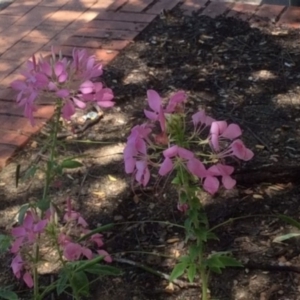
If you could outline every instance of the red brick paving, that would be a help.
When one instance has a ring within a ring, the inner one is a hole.
[[[196,12],[205,7],[208,2],[208,0],[186,0],[181,7],[185,15],[192,15],[193,12]]]
[[[206,6],[202,13],[202,15],[205,15],[214,18],[220,15],[222,15],[226,13],[233,5],[232,3],[228,3],[216,1],[215,2],[211,2],[208,6]]]
[[[241,19],[245,21],[251,18],[258,8],[258,7],[259,6],[250,4],[242,3],[235,3],[227,15],[229,17],[236,17]]]
[[[15,2],[0,12],[0,120],[1,124],[0,155],[0,168],[6,165],[17,149],[26,144],[31,136],[42,128],[43,124],[52,117],[54,110],[52,99],[43,99],[44,105],[39,105],[35,114],[37,125],[33,128],[23,116],[22,109],[15,105],[16,94],[9,86],[10,82],[18,76],[18,70],[33,53],[39,53],[48,54],[52,44],[62,51],[64,55],[70,55],[74,46],[84,47],[106,65],[111,61],[158,15],[164,10],[172,9],[178,4],[186,15],[190,15],[194,12],[212,17],[223,15],[240,18],[244,20],[251,20],[267,19],[290,28],[300,28],[300,8],[274,5],[253,5],[241,3],[225,3],[219,0],[89,0],[15,0]]]
[[[300,7],[288,7],[284,13],[282,15],[278,22],[279,25],[282,25],[290,28],[299,29],[300,27]]]

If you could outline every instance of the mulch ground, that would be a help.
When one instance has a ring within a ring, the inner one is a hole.
[[[191,110],[204,109],[215,118],[237,123],[242,127],[244,143],[256,153],[254,159],[246,164],[236,165],[237,187],[231,191],[222,191],[214,197],[204,197],[203,202],[212,226],[239,216],[261,214],[266,215],[237,221],[220,228],[217,233],[221,241],[209,244],[209,251],[230,251],[248,267],[241,269],[227,269],[220,275],[211,277],[210,288],[213,299],[255,300],[299,299],[299,274],[288,267],[300,265],[300,245],[297,239],[280,244],[272,242],[274,238],[286,233],[297,232],[295,229],[268,215],[281,213],[299,219],[300,121],[300,39],[299,32],[284,30],[262,21],[260,28],[251,28],[248,23],[231,18],[218,18],[214,20],[204,16],[183,17],[180,11],[168,12],[154,21],[107,69],[103,78],[106,84],[114,90],[116,106],[105,113],[101,121],[87,129],[77,142],[67,138],[67,150],[60,149],[62,157],[83,154],[80,159],[86,166],[75,172],[70,172],[64,177],[62,187],[52,189],[52,196],[60,205],[68,195],[72,197],[80,210],[93,226],[115,222],[141,222],[117,226],[106,234],[106,250],[115,255],[116,260],[125,259],[146,265],[168,274],[177,260],[149,254],[151,252],[176,257],[184,254],[187,248],[183,241],[185,233],[173,227],[142,221],[159,220],[181,223],[185,219],[176,209],[176,197],[163,182],[156,182],[146,190],[132,188],[131,181],[123,170],[122,152],[127,135],[133,125],[144,121],[143,113],[147,89],[154,89],[164,96],[181,89],[189,94],[188,106]],[[114,263],[124,271],[123,277],[102,279],[94,288],[93,299],[146,299],[199,299],[200,288],[194,287],[170,287],[166,281],[138,267],[124,262]],[[1,208],[0,213],[0,228],[4,231],[11,225],[18,206],[41,196],[41,173],[36,179],[23,181],[16,190],[14,175],[16,165],[20,163],[23,170],[35,161],[43,143],[44,136],[38,135],[0,175]],[[1,258],[2,285],[10,283],[9,254]],[[25,287],[16,285],[20,290]]]

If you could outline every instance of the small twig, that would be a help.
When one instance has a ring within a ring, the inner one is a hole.
[[[149,267],[137,262],[131,260],[120,258],[114,258],[114,261],[117,262],[127,264],[140,268],[153,274],[169,281],[170,281],[170,276],[167,274],[160,271],[155,270]],[[199,284],[195,283],[191,283],[176,279],[172,281],[172,282],[177,285],[181,288],[194,287],[200,287]]]

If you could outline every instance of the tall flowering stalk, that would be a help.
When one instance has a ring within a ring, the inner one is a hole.
[[[190,114],[185,111],[185,105],[187,101],[187,96],[182,90],[172,95],[165,105],[159,94],[153,90],[148,90],[147,97],[149,109],[143,110],[148,121],[144,124],[135,126],[128,137],[124,153],[125,170],[127,174],[133,174],[137,182],[146,187],[151,179],[151,172],[156,169],[161,178],[174,173],[172,183],[178,191],[178,199],[177,208],[186,215],[185,225],[187,238],[193,237],[188,256],[181,258],[180,262],[175,267],[171,275],[171,279],[177,278],[186,271],[190,282],[194,280],[195,274],[199,272],[202,282],[202,300],[208,299],[207,291],[209,271],[218,272],[226,266],[240,266],[239,262],[225,255],[216,253],[208,257],[205,256],[204,245],[210,239],[216,237],[210,232],[208,221],[197,194],[201,189],[212,195],[216,194],[222,186],[226,189],[231,189],[236,185],[236,181],[232,177],[235,168],[229,164],[237,160],[249,161],[254,155],[252,151],[246,147],[240,138],[243,133],[237,124],[229,124],[225,121],[218,121],[207,115],[203,110]]]
[[[24,206],[25,210],[20,211],[20,225],[12,229],[13,242],[10,251],[15,255],[11,265],[14,274],[18,279],[22,279],[29,288],[34,288],[34,300],[42,299],[47,292],[52,290],[53,285],[41,293],[39,286],[38,273],[38,264],[41,258],[40,245],[48,239],[57,252],[62,268],[64,288],[70,286],[73,290],[75,299],[79,299],[83,292],[86,292],[86,286],[80,289],[75,285],[79,276],[84,286],[87,280],[85,273],[87,268],[97,263],[102,259],[107,262],[111,262],[111,256],[102,249],[103,243],[102,235],[96,232],[92,234],[88,228],[88,224],[78,212],[72,210],[70,200],[67,201],[67,208],[61,222],[57,221],[55,206],[49,196],[49,188],[56,178],[66,168],[75,168],[81,166],[79,162],[69,159],[59,162],[57,158],[57,137],[60,130],[60,117],[68,121],[74,115],[77,109],[86,109],[90,106],[106,108],[114,106],[112,90],[106,87],[100,82],[95,81],[103,74],[102,65],[96,61],[96,57],[88,55],[85,50],[74,49],[70,61],[60,54],[56,55],[53,50],[50,59],[33,56],[31,60],[27,62],[25,69],[20,73],[24,76],[22,80],[16,80],[11,83],[12,88],[18,91],[17,100],[17,105],[24,108],[24,116],[28,118],[31,124],[35,126],[34,112],[36,111],[39,100],[49,96],[55,100],[55,111],[53,119],[50,124],[51,128],[49,140],[49,153],[45,170],[45,180],[43,193],[37,203]],[[80,261],[84,258],[92,262],[86,268],[84,264],[71,265],[71,262]],[[101,274],[99,269],[94,272]],[[81,238],[86,235],[86,240]],[[111,269],[113,274],[116,270]]]
[[[14,256],[11,265],[13,272],[17,279],[22,279],[28,288],[34,288],[34,300],[43,299],[44,293],[40,293],[38,286],[38,267],[40,262],[44,260],[47,261],[47,253],[56,252],[56,256],[57,262],[61,268],[67,269],[68,265],[82,260],[83,259],[92,260],[99,257],[108,263],[112,262],[112,258],[102,247],[104,246],[103,237],[100,233],[94,233],[88,228],[88,224],[81,214],[71,209],[71,200],[67,199],[65,212],[60,221],[57,212],[53,206],[47,210],[43,219],[36,209],[32,207],[26,213],[22,224],[12,229],[12,239],[11,252]],[[72,285],[71,279],[75,272],[70,270],[67,274],[70,285],[75,295],[78,294],[76,299],[79,299],[78,288],[76,285]],[[41,240],[43,245],[47,245],[48,249],[46,255],[40,254],[40,248]],[[82,239],[83,235],[87,237]],[[55,288],[55,283],[52,287]]]
[[[57,138],[60,128],[60,117],[69,120],[75,113],[77,109],[85,109],[89,106],[104,107],[111,107],[115,104],[112,100],[114,96],[112,90],[106,87],[100,82],[94,82],[94,80],[103,74],[102,65],[96,61],[95,56],[89,56],[85,50],[74,49],[71,61],[61,56],[61,52],[57,57],[52,49],[52,55],[50,59],[40,57],[39,59],[33,56],[31,60],[27,62],[26,67],[21,73],[24,78],[21,80],[16,80],[11,83],[12,88],[18,91],[17,100],[17,104],[24,108],[24,116],[28,118],[33,126],[35,125],[34,114],[37,106],[37,102],[44,97],[54,97],[56,110],[51,124],[51,128],[49,154],[49,161],[47,162],[46,179],[43,196],[41,202],[44,210],[48,208],[50,202],[47,200],[50,183],[54,180],[56,167],[55,160],[57,144]]]

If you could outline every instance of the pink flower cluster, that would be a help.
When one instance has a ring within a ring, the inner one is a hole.
[[[37,98],[46,92],[62,101],[62,117],[68,120],[75,112],[75,108],[84,109],[89,103],[103,107],[110,107],[114,105],[113,98],[113,93],[111,89],[104,87],[102,83],[91,81],[95,78],[100,76],[103,72],[101,64],[97,63],[94,56],[89,56],[86,50],[73,49],[72,62],[63,57],[56,58],[54,51],[52,49],[52,59],[49,61],[42,57],[38,61],[34,55],[31,61],[28,61],[25,69],[20,73],[24,76],[24,80],[16,80],[11,83],[12,88],[18,91],[17,102],[18,105],[24,107],[24,114],[34,126],[34,120],[33,113],[36,109],[35,102]]]
[[[81,215],[81,214],[71,209],[71,200],[67,199],[67,208],[63,217],[64,225],[63,227],[58,227],[60,232],[57,236],[57,242],[61,249],[64,258],[68,261],[75,261],[83,258],[92,259],[98,255],[103,256],[103,260],[109,263],[113,260],[111,257],[105,250],[101,249],[104,244],[102,235],[97,233],[91,235],[88,239],[81,242],[74,241],[74,237],[78,239],[83,235],[89,234],[88,224]],[[44,219],[40,219],[34,211],[35,210],[28,210],[21,226],[19,226],[12,229],[12,236],[14,240],[11,247],[11,251],[15,256],[12,261],[11,266],[14,274],[19,280],[21,277],[28,287],[32,288],[34,284],[31,273],[32,262],[30,258],[33,254],[33,245],[38,242],[38,236],[43,234],[51,240],[54,238],[47,235],[46,228],[53,218],[50,210],[47,211]]]
[[[183,167],[194,177],[198,178],[204,190],[214,195],[220,188],[220,179],[225,189],[230,189],[234,187],[236,182],[231,176],[234,171],[233,167],[226,164],[225,158],[230,157],[234,157],[246,161],[250,160],[254,154],[250,149],[246,148],[243,142],[239,138],[243,132],[237,124],[232,124],[228,125],[226,121],[217,121],[206,115],[204,111],[199,111],[191,116],[194,127],[194,137],[198,137],[205,129],[209,129],[209,136],[206,138],[208,147],[207,153],[203,153],[209,159],[207,168],[201,160],[201,155],[198,157],[195,153],[190,150],[175,144],[166,143],[169,147],[162,152],[163,160],[160,164],[158,173],[162,176],[166,176],[179,166]],[[149,165],[158,165],[151,162],[148,153],[148,147],[150,144],[153,149],[153,140],[157,142],[155,138],[151,140],[152,126],[148,123],[136,126],[132,129],[127,141],[124,153],[125,170],[127,174],[134,173],[136,181],[145,186],[149,183],[150,175]],[[153,111],[144,110],[146,116],[150,122],[156,121],[159,123],[161,131],[167,141],[177,140],[168,130],[168,114],[184,113],[184,104],[186,101],[186,95],[183,91],[178,92],[171,97],[165,109],[159,95],[153,89],[147,92],[149,106]],[[186,141],[190,141],[189,133],[184,132],[186,135]],[[187,209],[179,204],[180,210],[185,210]]]
[[[90,233],[87,223],[81,215],[81,214],[73,210],[71,206],[71,201],[72,200],[68,199],[66,212],[63,218],[65,225],[65,231],[69,233],[67,234],[63,232],[59,233],[58,242],[62,249],[64,258],[69,261],[75,261],[80,259],[84,257],[88,259],[93,259],[96,254],[89,248],[92,248],[98,255],[103,256],[104,261],[108,262],[108,263],[112,262],[112,258],[105,250],[101,249],[104,245],[103,240],[103,236],[98,233],[93,234],[88,239],[81,242],[77,242],[72,239],[71,236],[76,236],[77,238],[83,235]]]
[[[47,218],[40,220],[33,210],[31,210],[26,212],[22,225],[17,227],[13,228],[11,233],[14,239],[11,248],[11,252],[16,255],[13,259],[11,265],[14,274],[18,279],[22,278],[28,287],[31,288],[33,287],[33,281],[32,276],[30,272],[30,263],[23,260],[23,250],[26,249],[28,250],[36,241],[39,234],[43,232],[47,225],[49,220]]]

